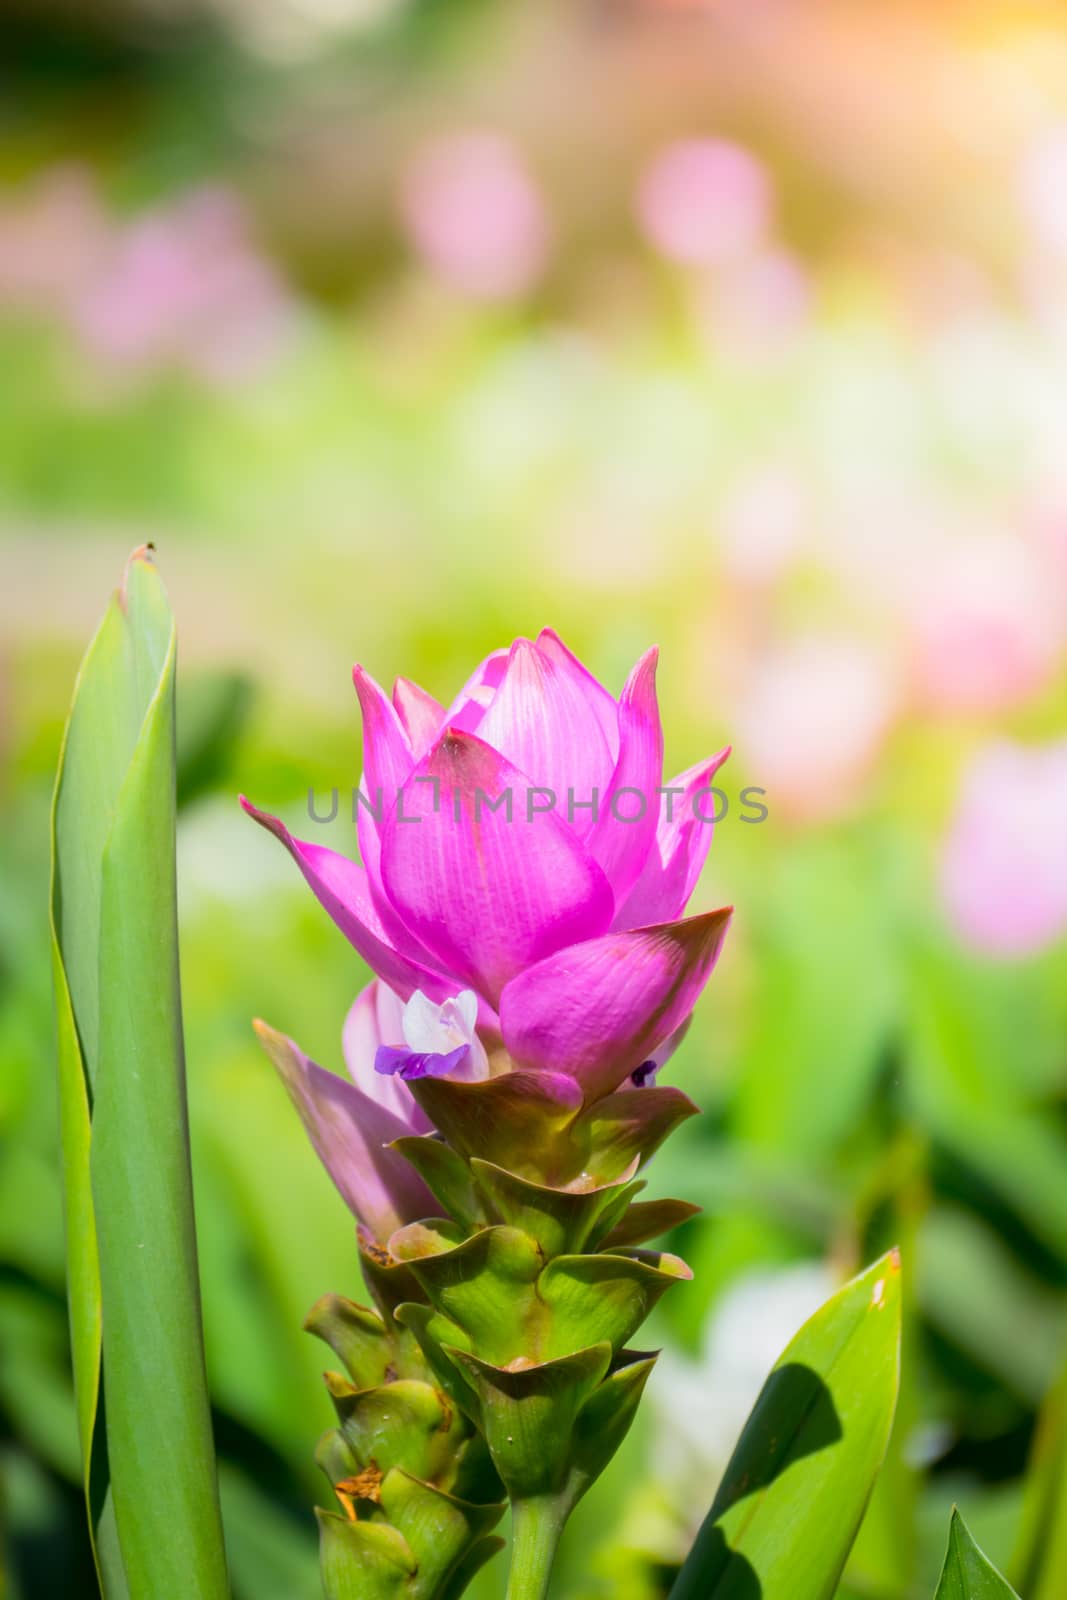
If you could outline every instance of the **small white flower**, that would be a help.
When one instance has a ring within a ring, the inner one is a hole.
[[[473,990],[465,990],[439,1004],[417,989],[404,1007],[402,1025],[404,1040],[413,1052],[444,1055],[464,1045],[470,1046],[470,1052],[464,1064],[452,1076],[468,1080],[480,1080],[489,1076],[489,1065],[485,1050],[476,1034],[478,1001]]]

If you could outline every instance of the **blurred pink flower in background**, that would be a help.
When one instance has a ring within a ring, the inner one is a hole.
[[[785,574],[797,553],[803,536],[808,509],[803,485],[789,468],[773,463],[760,465],[742,476],[728,494],[718,519],[718,528],[726,570],[736,581],[759,587],[771,585]]]
[[[1062,601],[1042,561],[1027,544],[1006,534],[982,533],[948,540],[930,558],[908,602],[920,693],[935,709],[947,711],[992,711],[1020,703],[1044,686],[1063,645],[1067,622]]]
[[[441,137],[421,147],[405,174],[400,193],[400,211],[410,242],[426,266],[453,287],[475,299],[506,300],[522,295],[539,279],[549,252],[550,231],[542,197],[517,149],[503,136],[492,132],[466,132]]]
[[[768,803],[776,813],[809,820],[835,815],[847,809],[889,732],[898,704],[896,673],[886,657],[861,641],[844,635],[815,634],[776,644],[759,660],[743,689],[738,721],[738,741],[747,769],[767,792]]]
[[[292,329],[293,306],[273,269],[254,249],[238,199],[220,187],[192,190],[173,202],[142,214],[117,229],[110,248],[78,299],[74,313],[77,328],[88,348],[112,366],[136,369],[174,363],[213,381],[238,380],[258,373],[286,341]]]
[[[0,200],[0,309],[16,313],[31,312],[60,317],[67,314],[74,299],[97,271],[110,242],[110,225],[90,171],[76,166],[58,166],[45,170],[26,188],[4,192]]]
[[[669,145],[654,158],[640,179],[636,202],[638,220],[649,241],[667,258],[689,265],[721,265],[751,252],[762,244],[770,229],[773,197],[765,168],[752,154],[735,144],[719,139],[687,139]]]
[[[962,941],[987,955],[1004,958],[1031,956],[1067,932],[1067,739],[1040,747],[1027,747],[1004,740],[987,744],[974,758],[964,776],[956,812],[944,844],[940,872],[941,893],[948,917]]]

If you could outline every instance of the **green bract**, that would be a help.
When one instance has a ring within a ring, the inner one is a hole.
[[[416,1339],[393,1319],[385,1299],[377,1312],[335,1296],[326,1296],[311,1311],[305,1326],[330,1346],[346,1372],[325,1374],[339,1426],[320,1441],[317,1458],[344,1513],[319,1512],[323,1579],[327,1600],[382,1600],[394,1596],[415,1600],[446,1600],[461,1593],[470,1577],[503,1543],[489,1535],[504,1511],[500,1482],[481,1439],[444,1390],[433,1382]],[[376,1282],[372,1262],[366,1276]]]
[[[397,1146],[454,1216],[449,1224],[431,1220],[402,1229],[389,1240],[389,1255],[406,1264],[419,1287],[419,1298],[397,1307],[397,1319],[415,1334],[439,1383],[482,1435],[515,1511],[520,1566],[523,1528],[532,1525],[535,1538],[559,1529],[578,1500],[611,1459],[629,1427],[655,1358],[627,1347],[662,1293],[691,1273],[678,1257],[634,1248],[634,1243],[692,1214],[693,1208],[679,1202],[634,1203],[644,1184],[632,1180],[633,1169],[691,1105],[674,1090],[612,1095],[588,1112],[557,1091],[522,1099],[517,1075],[473,1085],[427,1080],[415,1086],[419,1099],[449,1129],[459,1148],[448,1148],[435,1136],[402,1139]],[[519,1120],[527,1135],[520,1148],[494,1114],[518,1092]],[[517,1159],[518,1172],[499,1164],[507,1156]],[[455,1216],[462,1216],[464,1236],[457,1239]],[[523,1508],[537,1508],[530,1523]]]
[[[323,1518],[323,1562],[329,1596],[356,1593],[354,1570],[362,1562],[368,1594],[444,1596],[493,1551],[484,1535],[502,1508],[494,1500],[505,1490],[515,1512],[517,1568],[550,1530],[553,1541],[576,1502],[608,1463],[628,1429],[655,1358],[628,1345],[663,1292],[691,1274],[680,1258],[636,1246],[694,1213],[683,1201],[637,1202],[644,1184],[632,1174],[672,1127],[695,1109],[678,1091],[653,1089],[610,1095],[587,1109],[571,1080],[516,1072],[474,1084],[425,1078],[412,1087],[441,1133],[400,1138],[393,1146],[420,1175],[445,1213],[400,1227],[382,1248],[363,1236],[364,1271],[382,1315],[331,1298],[315,1308],[308,1325],[332,1346],[349,1378],[327,1377],[340,1424],[318,1454],[347,1515]],[[396,1514],[415,1492],[445,1498],[426,1502],[425,1520]],[[536,1593],[549,1568],[542,1548],[531,1583],[514,1593]],[[439,1526],[448,1506],[448,1563]],[[400,1498],[396,1473],[409,1485]]]

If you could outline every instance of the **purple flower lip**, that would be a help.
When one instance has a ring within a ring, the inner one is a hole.
[[[397,1075],[406,1081],[426,1077],[446,1077],[467,1060],[471,1052],[470,1044],[462,1044],[448,1053],[417,1051],[408,1048],[383,1045],[376,1050],[374,1066],[377,1073],[388,1076]]]

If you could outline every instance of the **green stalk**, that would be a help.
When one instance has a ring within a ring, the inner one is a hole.
[[[555,1498],[545,1497],[514,1501],[512,1511],[513,1542],[506,1600],[542,1600],[548,1595],[550,1575],[566,1516]]]

